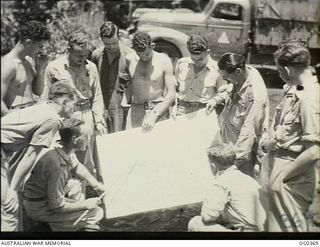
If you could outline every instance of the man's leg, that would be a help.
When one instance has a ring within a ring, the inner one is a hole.
[[[195,216],[189,221],[188,226],[188,231],[191,232],[222,232],[226,231],[228,232],[233,231],[219,224],[215,223],[209,225],[205,225],[202,220],[201,217],[202,216]]]
[[[285,184],[282,180],[281,173],[285,167],[291,164],[291,161],[278,158],[274,158],[273,170],[270,177],[271,183],[269,196],[270,200],[269,221],[269,231],[303,232],[308,231],[308,225],[305,213],[306,213],[309,206],[313,199],[315,186],[314,170],[311,168],[302,172],[299,176],[289,180]]]
[[[98,207],[95,208],[90,210],[89,210],[88,214],[80,221],[75,225],[74,226],[74,222],[83,214],[84,210],[82,210],[78,212],[61,214],[57,215],[55,215],[64,221],[56,222],[48,222],[49,225],[53,232],[54,231],[77,231],[90,225],[95,225],[102,219],[104,214],[102,208]]]
[[[130,115],[129,117],[131,125],[130,127],[133,128],[141,127],[142,125],[142,123],[146,113],[145,109],[141,107],[137,107],[133,105],[132,104],[130,111],[129,110]]]
[[[104,111],[107,111],[106,117],[105,119],[107,126],[108,133],[113,133],[115,132],[114,117],[114,109],[109,109]]]
[[[7,199],[8,192],[9,186],[9,165],[5,157],[1,154],[1,231],[18,231],[18,216],[19,210],[17,210],[13,212],[8,212],[8,211],[4,209],[4,205]]]

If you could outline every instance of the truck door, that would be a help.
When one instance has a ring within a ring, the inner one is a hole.
[[[211,52],[218,53],[216,55],[217,57],[225,52],[233,52],[242,54],[246,54],[247,50],[247,44],[249,37],[248,33],[250,29],[250,6],[244,6],[238,3],[228,2],[217,2],[213,7],[212,11],[209,17],[208,17],[206,26],[207,28],[207,33],[213,32],[216,34],[208,37],[214,37],[213,43],[217,47]]]

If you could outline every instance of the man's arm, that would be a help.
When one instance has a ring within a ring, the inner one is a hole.
[[[44,71],[43,80],[44,78],[43,84],[43,88],[41,94],[41,99],[46,100],[48,100],[49,91],[52,85],[53,81],[52,73],[53,69],[51,66],[47,66]]]
[[[219,185],[216,184],[212,187],[210,187],[210,190],[205,199],[202,206],[201,212],[201,216],[202,220],[205,224],[209,224],[217,220],[220,216],[220,212],[224,210],[226,205],[228,201],[228,195],[227,190],[223,187]]]
[[[319,160],[320,149],[318,144],[309,144],[307,149],[302,152],[283,172],[282,174],[284,183],[285,182],[300,174],[310,167],[310,165],[314,165],[317,163],[315,162]]]
[[[106,128],[106,124],[103,117],[104,111],[104,103],[101,88],[98,71],[96,66],[94,64],[92,67],[92,77],[93,75],[92,82],[92,88],[94,96],[93,97],[92,106],[92,110],[95,122],[96,129],[100,131],[101,132],[105,132]]]
[[[47,188],[48,208],[54,212],[59,213],[63,213],[74,212],[93,208],[99,205],[102,201],[97,198],[92,198],[87,200],[76,202],[68,202],[65,197],[65,182],[61,175],[60,164],[55,163],[53,159],[48,159],[50,160],[46,160],[45,167],[45,173],[47,184]]]
[[[301,138],[301,140],[304,144],[304,150],[284,171],[283,175],[284,181],[288,180],[298,175],[310,166],[315,164],[319,160],[320,148],[319,149],[320,141],[319,125],[320,119],[319,90],[318,88],[315,92],[311,92],[309,96],[301,100],[300,105],[301,122],[303,131]]]
[[[46,56],[37,56],[35,59],[35,67],[36,75],[33,81],[32,88],[33,93],[36,95],[40,96],[42,93],[44,86],[45,69],[46,69],[48,62],[48,57]]]
[[[129,75],[128,76],[127,81],[125,87],[125,92],[123,102],[124,104],[124,102],[128,105],[122,105],[125,106],[130,105],[132,102],[132,83],[131,76],[129,72],[129,63],[130,65],[129,57],[131,56],[127,55],[125,59],[125,64],[126,62],[125,69],[125,74]]]
[[[240,131],[240,134],[236,143],[236,151],[237,161],[236,161],[238,166],[243,164],[243,162],[248,162],[253,145],[257,137],[261,133],[256,133],[261,130],[257,127],[262,124],[261,123],[264,116],[263,112],[265,107],[263,103],[255,99],[251,102],[250,102],[246,111],[245,115],[245,119]]]
[[[21,183],[31,169],[38,155],[41,151],[43,147],[39,146],[29,146],[25,154],[19,163],[12,178],[10,186],[11,189],[18,191],[20,190]]]
[[[4,101],[4,99],[7,93],[12,79],[13,79],[16,72],[16,70],[14,66],[6,58],[2,58],[1,65],[1,116],[3,116],[9,112],[9,110],[7,106]]]
[[[102,192],[104,191],[104,187],[103,184],[98,182],[96,178],[92,175],[91,174],[85,166],[79,162],[78,162],[77,166],[74,168],[74,172],[82,179],[87,181],[93,188],[94,189],[100,191],[98,192]]]
[[[167,92],[166,96],[164,98],[163,102],[160,103],[156,105],[152,111],[147,113],[144,118],[142,125],[143,130],[149,130],[153,128],[157,120],[164,112],[168,110],[171,105],[172,105],[176,98],[175,85],[175,79],[173,75],[173,67],[170,58],[164,55],[161,59],[163,60],[164,72],[163,70],[164,76],[164,81]]]
[[[164,98],[163,102],[160,103],[155,106],[154,111],[159,115],[161,115],[168,110],[171,105],[172,105],[176,98],[175,81],[175,79],[173,73],[173,68],[172,63],[169,57],[163,56],[164,72],[164,81],[167,92],[166,96]]]

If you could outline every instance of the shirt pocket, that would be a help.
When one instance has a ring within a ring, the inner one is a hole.
[[[245,117],[246,115],[245,106],[241,105],[240,103],[239,105],[237,105],[234,113],[232,118],[231,119],[232,125],[234,125],[234,126],[239,128],[240,130],[241,128],[241,127],[244,123]]]
[[[183,67],[179,72],[179,73],[177,77],[177,81],[178,87],[180,92],[184,92],[191,86],[192,82],[194,79],[194,77],[189,68]]]
[[[91,84],[91,80],[90,73],[88,72],[84,72],[79,75],[76,75],[76,79],[75,77],[76,83],[76,87],[77,89],[82,95],[83,96],[90,99],[94,96],[93,95]]]

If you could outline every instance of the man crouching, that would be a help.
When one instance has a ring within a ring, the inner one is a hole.
[[[103,184],[98,182],[82,164],[78,162],[74,162],[72,158],[74,151],[85,149],[87,141],[83,121],[78,119],[68,119],[64,121],[63,128],[59,129],[60,137],[61,147],[57,147],[47,152],[37,161],[29,179],[25,185],[23,195],[23,204],[29,217],[36,221],[47,222],[53,231],[75,231],[88,227],[99,230],[97,223],[103,218],[103,209],[97,206],[102,203],[98,197],[84,200],[82,192],[83,186],[81,179],[86,181],[98,192],[104,192],[104,188]],[[87,209],[89,211],[84,218],[75,225],[74,223]]]
[[[216,177],[212,186],[203,203],[201,211],[201,216],[196,216],[190,220],[188,227],[188,231],[214,232],[227,231],[263,231],[266,218],[266,213],[260,200],[264,197],[261,186],[251,177],[241,172],[234,164],[236,157],[233,145],[216,142],[209,148],[208,157],[210,162],[214,167]]]

